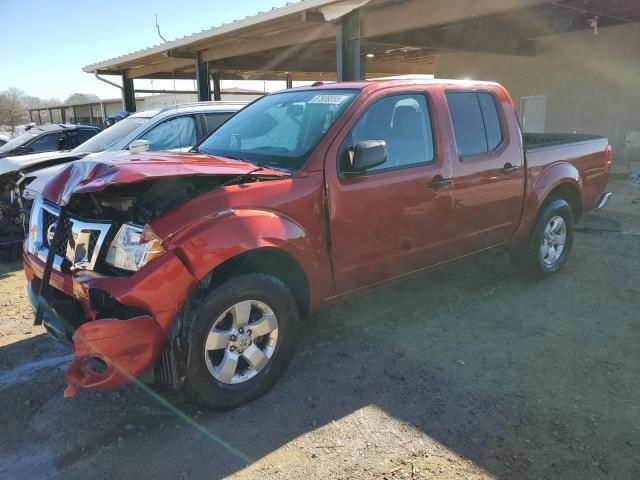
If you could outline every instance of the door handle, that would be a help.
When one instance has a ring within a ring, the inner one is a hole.
[[[506,163],[500,170],[501,173],[504,174],[509,174],[514,172],[518,170],[520,168],[517,166],[515,166],[510,163]]]
[[[452,180],[451,178],[445,179],[440,176],[436,176],[428,185],[428,188],[431,188],[435,190],[452,184]]]

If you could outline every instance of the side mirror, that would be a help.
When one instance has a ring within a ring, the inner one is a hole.
[[[33,153],[33,149],[30,147],[25,145],[21,145],[23,146],[19,146],[16,150],[15,153],[20,155]]]
[[[138,153],[145,152],[150,150],[150,142],[146,140],[140,139],[139,139],[130,143],[128,148],[130,152]]]
[[[349,161],[346,161],[343,167],[343,173],[350,175],[356,175],[364,173],[368,169],[381,165],[387,160],[386,142],[383,140],[365,140],[357,143],[352,150],[348,151]]]

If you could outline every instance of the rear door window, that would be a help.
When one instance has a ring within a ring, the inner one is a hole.
[[[478,99],[480,104],[485,126],[488,146],[488,150],[491,151],[495,150],[502,142],[502,133],[499,115],[496,103],[493,95],[489,93],[478,93]]]
[[[447,92],[446,97],[453,125],[458,154],[460,157],[486,154],[496,149],[502,142],[502,133],[499,115],[493,95],[487,92]]]
[[[230,113],[208,113],[203,116],[205,117],[206,129],[207,129],[206,134],[208,134],[216,130],[234,114]]]
[[[176,117],[164,121],[152,128],[139,138],[149,141],[150,145],[150,150],[172,150],[195,146],[197,134],[195,118],[189,114],[184,116]]]
[[[68,137],[68,141],[67,148],[74,148],[82,144],[92,137],[99,133],[95,130],[91,129],[79,129],[67,133]]]
[[[77,139],[78,145],[79,145],[85,142],[89,139],[96,135],[99,131],[92,129],[80,129],[78,132]]]

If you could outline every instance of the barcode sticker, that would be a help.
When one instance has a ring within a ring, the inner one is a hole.
[[[312,104],[322,104],[339,105],[344,101],[349,98],[349,95],[333,95],[326,94],[322,95],[316,95],[307,103]]]

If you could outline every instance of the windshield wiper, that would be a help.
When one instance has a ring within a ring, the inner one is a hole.
[[[271,169],[271,167],[259,164],[257,164],[255,168],[249,171],[236,176],[220,184],[217,188],[221,188],[229,185],[242,183],[246,179],[251,176],[255,173],[267,169]],[[279,179],[286,178],[290,177],[290,173],[286,172],[282,175],[267,175],[263,177],[273,179]]]
[[[285,168],[273,166],[265,163],[252,161],[245,158],[241,158],[236,156],[225,154],[217,156],[213,154],[194,148],[190,151],[206,155],[213,158],[220,157],[226,158],[243,162],[248,163],[255,166],[259,168],[259,170],[263,169],[267,169],[274,170],[282,172],[288,176],[292,173]]]
[[[223,187],[237,183],[240,183],[247,178],[256,172],[264,170],[264,168],[262,167],[258,167],[249,171],[236,176],[219,185],[218,184],[218,188],[223,188]]]

